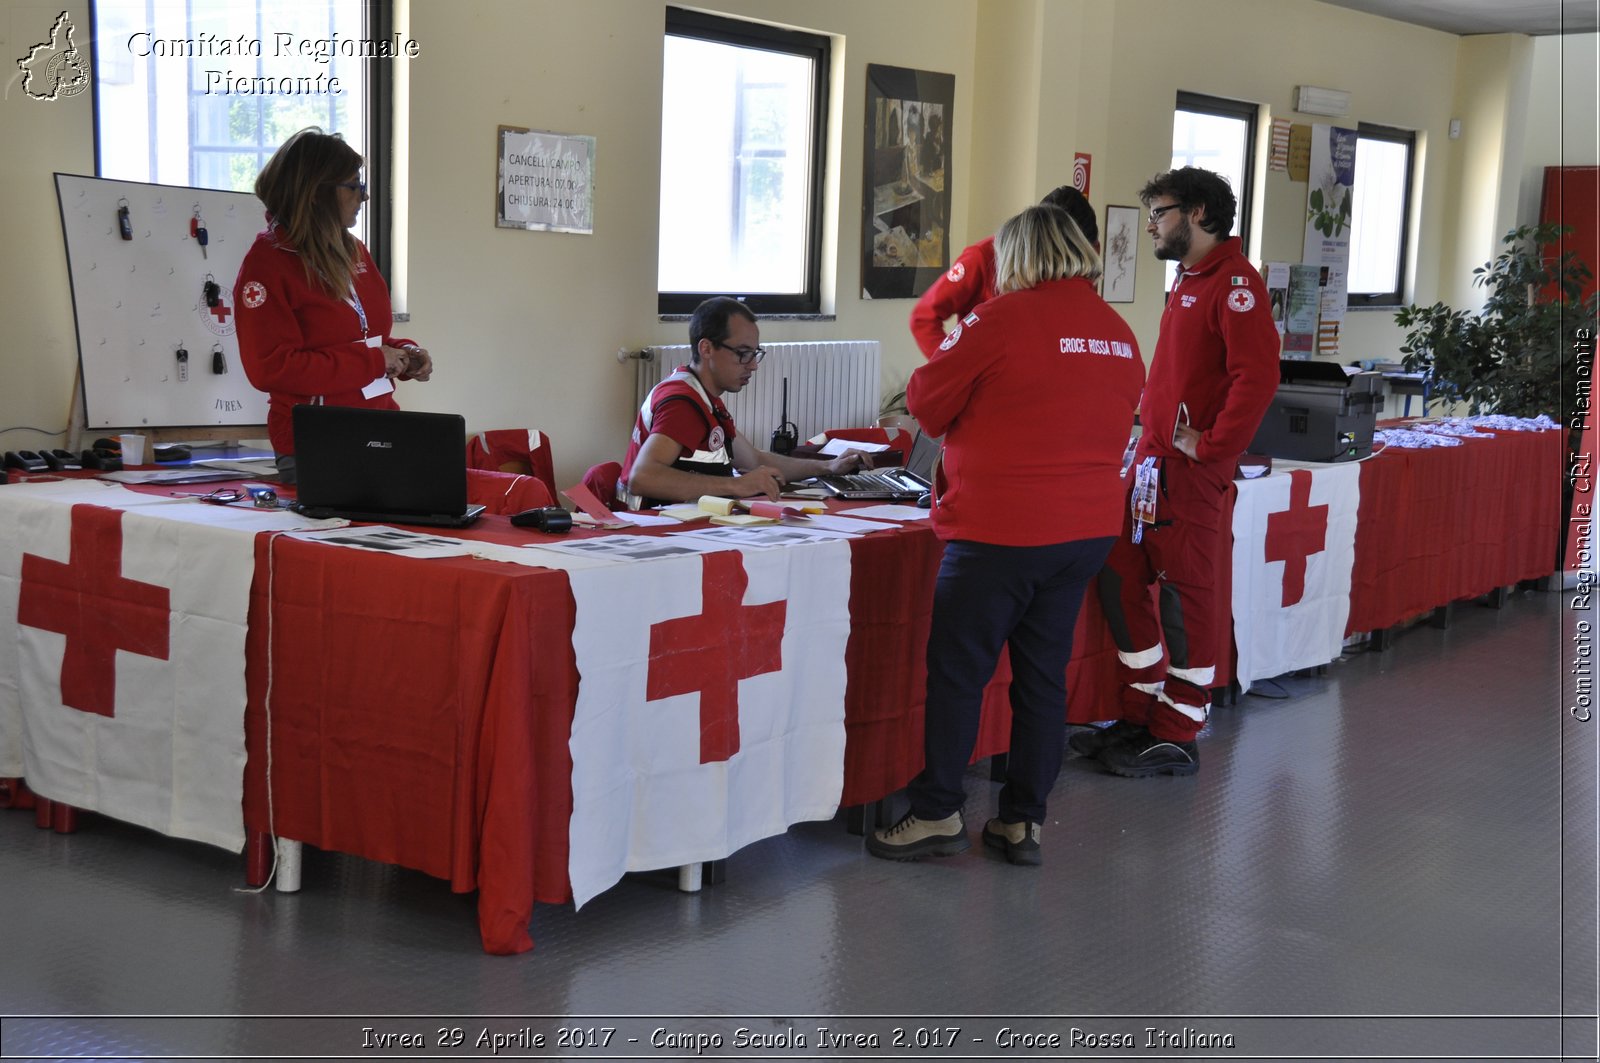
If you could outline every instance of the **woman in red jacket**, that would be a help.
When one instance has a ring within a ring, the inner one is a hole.
[[[943,489],[934,504],[933,526],[945,543],[929,637],[924,769],[908,787],[912,808],[899,823],[868,838],[869,852],[892,860],[954,854],[969,847],[961,811],[965,798],[962,779],[976,740],[983,689],[993,675],[1002,645],[1010,646],[1013,718],[1006,778],[997,815],[983,829],[983,840],[1020,865],[1040,863],[1040,823],[1061,762],[1066,712],[1065,676],[1076,618],[1086,587],[1101,567],[1121,526],[1121,464],[1145,374],[1132,330],[1094,291],[1102,260],[1074,221],[1055,206],[1038,205],[1007,221],[995,239],[996,297],[967,315],[908,383],[908,405],[926,433],[944,436]]]
[[[396,409],[393,380],[428,380],[433,366],[428,351],[409,340],[391,336],[392,318],[388,289],[363,244],[349,233],[367,196],[361,177],[362,157],[340,138],[313,128],[300,131],[283,143],[258,176],[254,191],[267,209],[268,224],[244,258],[235,286],[238,302],[237,328],[242,364],[252,385],[269,394],[268,432],[284,482],[295,482],[291,407],[304,403]]]

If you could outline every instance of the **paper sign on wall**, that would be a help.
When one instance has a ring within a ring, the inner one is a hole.
[[[496,225],[500,227],[591,234],[593,230],[593,179],[595,138],[500,126],[497,170]]]

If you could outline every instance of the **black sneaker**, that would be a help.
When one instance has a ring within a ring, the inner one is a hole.
[[[1124,777],[1137,778],[1161,774],[1192,775],[1198,771],[1198,749],[1195,741],[1176,742],[1162,739],[1147,734],[1142,737],[1131,737],[1125,741],[1108,746],[1101,751],[1097,759],[1100,765],[1110,772]]]
[[[1038,823],[1028,822],[1006,823],[998,818],[992,818],[986,824],[982,832],[982,839],[986,845],[1003,851],[1008,861],[1015,865],[1037,866],[1042,863],[1042,856],[1040,838],[1041,828]]]
[[[922,820],[909,812],[892,827],[869,834],[865,842],[867,850],[873,855],[882,858],[902,861],[919,859],[925,856],[942,856],[953,855],[966,851],[970,846],[961,813],[957,811],[940,820]]]
[[[1091,758],[1096,757],[1106,748],[1138,733],[1145,733],[1145,728],[1141,725],[1122,720],[1118,720],[1105,727],[1079,730],[1070,736],[1067,743],[1070,750],[1078,755]]]

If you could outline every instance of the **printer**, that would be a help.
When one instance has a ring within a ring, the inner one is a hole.
[[[1250,452],[1284,459],[1317,462],[1334,462],[1364,458],[1371,453],[1376,415],[1383,407],[1382,374],[1375,372],[1348,373],[1341,364],[1323,361],[1281,359],[1279,388],[1249,448]]]

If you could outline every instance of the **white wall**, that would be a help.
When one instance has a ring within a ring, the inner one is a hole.
[[[1600,166],[1600,117],[1597,112],[1596,78],[1600,68],[1600,33],[1535,38],[1533,42],[1532,72],[1526,119],[1522,126],[1525,136],[1516,224],[1535,224],[1539,219],[1545,166]]]

